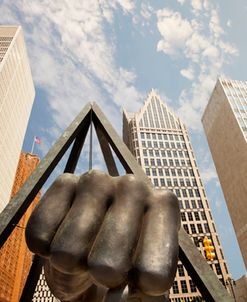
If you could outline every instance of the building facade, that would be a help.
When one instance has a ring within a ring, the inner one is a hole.
[[[247,268],[247,204],[246,200],[247,192],[247,187],[246,183],[247,175],[247,82],[219,79],[216,84],[202,118],[202,121],[208,142],[215,165],[228,208],[235,231],[240,248],[246,266]]]
[[[21,219],[6,242],[0,250],[0,301],[14,302],[19,301],[32,261],[32,254],[28,249],[25,242],[25,227],[33,209],[37,203],[40,197],[39,193]],[[11,198],[16,194],[39,163],[39,158],[35,155],[22,152],[20,156],[15,178],[14,185],[12,189]]]
[[[0,196],[0,213],[9,201],[17,167],[23,141],[29,117],[34,99],[35,92],[26,50],[24,40],[22,29],[18,26],[0,26],[0,122]]]
[[[208,261],[208,263],[224,285],[229,277],[228,271],[211,213],[194,155],[186,127],[174,113],[170,110],[166,104],[162,102],[158,94],[153,89],[149,94],[143,107],[136,113],[123,112],[123,135],[124,141],[136,158],[153,184],[156,189],[161,189],[165,188],[171,190],[177,195],[180,205],[182,226],[196,246]],[[172,288],[170,291],[170,301],[175,302],[203,301],[200,294],[193,281],[180,261],[179,262],[175,280]],[[214,248],[214,256],[209,260],[210,256],[206,257],[205,248],[205,241],[206,237],[211,240]]]

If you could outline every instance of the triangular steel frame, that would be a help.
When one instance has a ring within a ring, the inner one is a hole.
[[[74,173],[91,122],[93,122],[106,164],[109,174],[113,176],[118,175],[117,167],[114,160],[111,150],[112,148],[126,171],[126,173],[133,173],[139,178],[150,184],[150,181],[127,147],[111,125],[96,103],[88,103],[52,147],[26,182],[21,189],[9,203],[0,215],[0,248],[4,243],[10,234],[34,198],[57,165],[69,147],[73,144],[64,172]],[[179,257],[192,279],[207,302],[211,301],[224,302],[230,302],[235,301],[228,293],[206,261],[195,246],[186,232],[181,228],[179,235]],[[21,300],[25,302],[31,301],[42,265],[42,261],[39,257],[35,257]]]

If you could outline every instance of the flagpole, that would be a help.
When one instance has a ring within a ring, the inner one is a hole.
[[[31,152],[29,153],[33,154],[35,143],[35,137],[34,135],[32,147],[31,150]]]

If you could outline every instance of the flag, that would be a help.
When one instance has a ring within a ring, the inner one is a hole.
[[[41,144],[41,139],[39,137],[35,136],[34,138],[34,142],[37,144]]]

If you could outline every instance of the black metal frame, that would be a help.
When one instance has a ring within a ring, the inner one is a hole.
[[[34,198],[59,162],[73,142],[73,146],[66,164],[64,171],[73,173],[75,169],[91,122],[94,124],[99,141],[109,174],[113,176],[118,176],[118,171],[111,150],[113,149],[127,173],[132,173],[151,185],[150,181],[134,157],[113,128],[98,106],[94,103],[88,103],[52,147],[26,182],[21,189],[9,203],[0,215],[0,247],[4,244],[14,228],[31,203]],[[192,279],[207,302],[234,302],[233,298],[230,296],[206,261],[194,245],[186,232],[181,228],[179,235],[179,257]],[[36,255],[22,294],[21,301],[26,302],[32,301],[32,297],[38,280],[42,265],[42,260]]]

